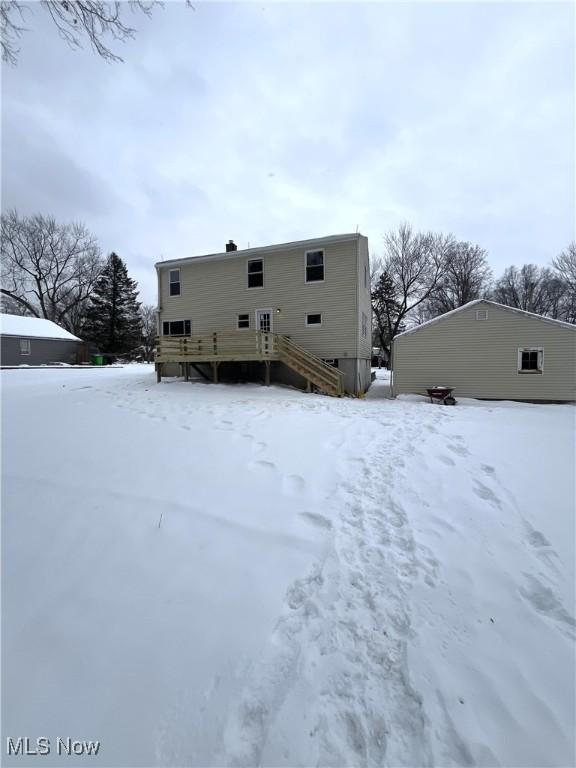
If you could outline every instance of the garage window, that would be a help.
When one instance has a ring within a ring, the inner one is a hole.
[[[539,374],[543,373],[543,356],[544,352],[543,348],[520,348],[518,351],[518,373],[525,374]]]

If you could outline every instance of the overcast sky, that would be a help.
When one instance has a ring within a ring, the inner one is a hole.
[[[574,237],[575,183],[574,5],[570,3],[348,3],[232,4],[195,2],[195,11],[170,2],[151,19],[132,17],[139,30],[136,40],[115,46],[125,63],[107,64],[89,50],[71,50],[57,35],[44,11],[32,4],[17,68],[2,67],[2,207],[84,222],[99,238],[104,252],[118,251],[139,283],[144,300],[155,303],[154,261],[221,251],[230,237],[242,248],[357,230],[369,236],[372,255],[382,253],[382,234],[405,219],[418,228],[449,232],[485,247],[496,273],[511,263],[546,263]]]

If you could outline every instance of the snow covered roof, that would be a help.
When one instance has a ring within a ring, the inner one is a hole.
[[[0,335],[11,336],[20,336],[28,338],[39,338],[81,341],[77,337],[52,321],[42,318],[4,314],[0,314]]]
[[[475,305],[482,304],[497,307],[501,309],[537,319],[548,323],[552,323],[576,331],[576,326],[570,323],[550,318],[496,302],[483,299],[478,299],[468,302],[468,303],[405,331],[397,335],[395,339],[414,333],[425,327],[439,322],[450,316],[470,308]]]
[[[155,264],[156,269],[167,267],[173,267],[183,263],[188,263],[192,261],[230,259],[247,256],[263,254],[270,251],[285,250],[297,248],[312,248],[357,239],[363,236],[359,233],[349,233],[329,236],[266,246],[256,247],[247,249],[188,257],[181,258],[163,261]]]

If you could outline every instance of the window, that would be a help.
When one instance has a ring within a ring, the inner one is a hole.
[[[20,344],[20,354],[23,355],[30,355],[31,351],[31,343],[29,339],[20,339],[19,346]]]
[[[539,374],[543,373],[543,348],[524,348],[518,350],[518,373]]]
[[[174,269],[169,271],[169,296],[179,296],[181,293],[180,269]]]
[[[364,281],[365,287],[367,290],[368,286],[368,270],[366,262],[364,265]]]
[[[250,329],[250,314],[238,314],[237,319],[237,329]]]
[[[333,367],[338,368],[338,359],[323,359],[323,362]]]
[[[163,321],[163,335],[168,336],[180,336],[184,335],[188,336],[191,335],[191,320],[179,320],[177,321]]]
[[[476,320],[482,321],[488,319],[488,310],[483,309],[481,310],[477,310],[476,313]]]
[[[362,337],[367,337],[367,333],[368,321],[367,315],[363,312],[362,313]]]
[[[306,269],[305,280],[307,283],[324,281],[324,250],[306,251],[305,258]]]
[[[322,325],[322,315],[319,313],[307,313],[306,316],[306,326],[317,326],[317,327]]]
[[[249,260],[247,264],[248,288],[254,288],[263,287],[264,283],[263,270],[263,262],[262,258],[257,260]]]

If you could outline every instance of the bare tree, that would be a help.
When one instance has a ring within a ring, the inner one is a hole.
[[[552,265],[557,275],[568,285],[571,290],[576,292],[576,242],[572,242],[568,246],[560,255],[553,260]]]
[[[500,279],[496,282],[493,293],[494,300],[500,303],[538,314],[554,317],[560,302],[561,296],[565,290],[565,285],[552,272],[548,267],[539,267],[533,264],[525,264],[519,269],[513,266],[507,268]]]
[[[158,332],[157,325],[157,309],[152,305],[142,304],[140,307],[140,314],[142,326],[142,344],[144,351],[146,362],[151,362],[156,342],[156,337]]]
[[[30,315],[50,319],[74,331],[78,330],[78,311],[89,297],[103,266],[100,249],[94,236],[81,224],[59,224],[52,218],[39,215],[20,218],[15,210],[1,216],[0,223],[1,236],[0,257],[2,284],[0,293],[21,307]]]
[[[136,30],[125,22],[125,14],[127,9],[150,16],[154,7],[164,5],[158,0],[130,0],[126,2],[110,2],[103,0],[41,0],[40,6],[48,12],[57,28],[61,38],[73,48],[81,48],[83,41],[87,39],[97,54],[107,61],[115,62],[122,61],[121,57],[112,51],[108,44],[109,39],[122,42],[134,37]],[[30,5],[19,0],[0,0],[0,33],[3,61],[12,64],[16,64],[19,52],[17,45],[18,40],[27,29],[23,25],[25,21],[25,13],[31,13]]]
[[[486,252],[481,248],[468,242],[454,242],[447,250],[442,267],[442,272],[437,285],[426,304],[423,318],[427,319],[457,308],[473,300],[487,295],[491,281],[492,273],[487,261]]]
[[[454,242],[452,236],[432,233],[415,233],[409,224],[404,223],[395,231],[388,233],[385,237],[385,247],[383,261],[383,270],[377,279],[372,294],[372,307],[380,345],[385,352],[389,355],[391,341],[401,330],[420,305],[428,300],[438,285],[446,255]]]

